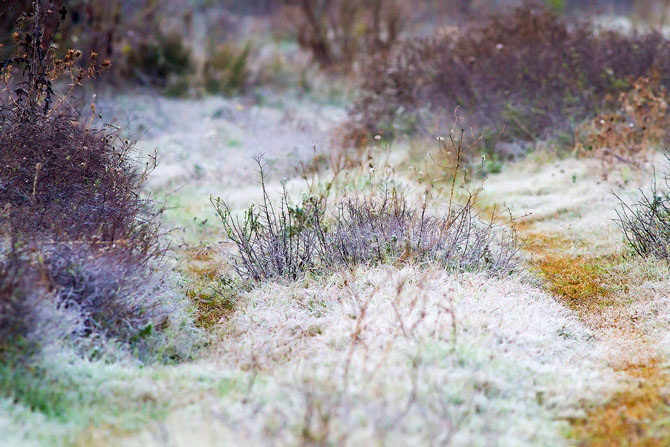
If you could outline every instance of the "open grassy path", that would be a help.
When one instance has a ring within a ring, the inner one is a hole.
[[[655,262],[647,262],[626,256],[624,246],[613,238],[612,216],[605,205],[616,206],[613,194],[603,195],[602,186],[613,187],[597,180],[597,172],[572,160],[558,162],[553,168],[540,168],[534,179],[519,182],[510,188],[512,210],[539,205],[540,210],[519,221],[518,228],[526,243],[530,264],[539,274],[555,299],[570,309],[593,330],[595,335],[611,347],[609,365],[623,376],[620,390],[602,402],[584,402],[585,417],[572,419],[568,437],[581,446],[670,446],[670,404],[668,388],[670,381],[666,356],[659,349],[659,333],[651,327],[667,332],[667,321],[649,321],[658,318],[664,310],[658,307],[667,294],[667,283]]]

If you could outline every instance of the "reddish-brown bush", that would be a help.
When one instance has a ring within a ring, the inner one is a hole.
[[[668,108],[668,97],[666,88],[658,85],[657,79],[641,78],[634,82],[631,90],[621,93],[615,103],[615,110],[600,115],[579,125],[575,133],[575,151],[579,156],[597,157],[603,161],[603,173],[606,178],[612,163],[627,163],[638,168],[650,159],[653,153],[662,143],[670,126],[670,115]]]
[[[34,1],[33,16],[24,18],[19,31],[15,35],[17,51],[14,57],[0,63],[0,72],[6,84],[0,97],[0,202],[4,206],[0,219],[11,224],[13,231],[26,235],[47,235],[56,240],[82,240],[127,247],[142,258],[150,257],[156,247],[157,235],[156,215],[138,193],[147,174],[131,162],[132,142],[121,140],[113,129],[107,128],[96,130],[82,123],[63,98],[53,99],[53,81],[66,71],[75,86],[97,73],[96,61],[87,67],[78,66],[79,53],[70,50],[63,59],[56,58],[51,49],[52,35],[58,31],[58,24],[47,34],[46,27],[56,13],[52,1],[44,14],[40,10],[40,1]],[[64,21],[65,11],[61,9],[58,23]],[[19,70],[21,75],[16,79],[11,76]]]

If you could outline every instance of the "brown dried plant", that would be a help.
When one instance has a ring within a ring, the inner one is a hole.
[[[670,124],[670,115],[667,102],[668,96],[666,87],[659,83],[658,76],[642,77],[634,81],[632,89],[618,95],[614,112],[599,115],[577,127],[575,134],[575,151],[578,155],[596,157],[602,160],[605,167],[617,163],[625,163],[638,168],[648,161],[655,150],[662,143]]]

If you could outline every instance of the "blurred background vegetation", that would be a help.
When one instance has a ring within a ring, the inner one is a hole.
[[[309,54],[311,61],[332,72],[355,74],[363,61],[370,57],[389,52],[399,41],[409,38],[435,36],[451,27],[485,19],[489,14],[507,11],[525,2],[516,0],[423,0],[410,2],[403,0],[147,0],[57,0],[54,5],[67,7],[69,16],[54,38],[54,44],[62,54],[72,47],[81,50],[85,60],[94,51],[100,58],[112,60],[112,68],[101,78],[105,83],[118,87],[130,84],[155,87],[170,95],[185,95],[203,91],[228,94],[241,93],[253,85],[289,82],[285,77],[297,68],[287,51],[295,46]],[[572,20],[594,15],[625,16],[633,22],[659,29],[665,25],[668,0],[544,0],[543,6]],[[16,19],[30,10],[31,0],[1,0],[0,17],[0,59],[4,59],[14,51],[12,31]],[[298,69],[307,70],[303,64]]]

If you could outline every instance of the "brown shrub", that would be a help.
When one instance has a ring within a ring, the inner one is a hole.
[[[164,250],[160,245],[159,222],[160,210],[142,196],[142,186],[152,165],[141,168],[132,158],[133,142],[121,140],[116,129],[105,127],[95,129],[81,122],[80,117],[67,107],[69,97],[54,97],[52,85],[64,72],[77,85],[98,73],[94,56],[89,67],[80,67],[77,52],[67,52],[65,59],[60,59],[52,52],[51,37],[46,26],[57,12],[50,1],[48,9],[42,11],[40,2],[35,0],[31,15],[23,18],[15,37],[18,49],[16,55],[0,64],[0,75],[5,84],[0,99],[0,254],[13,253],[7,268],[0,264],[2,287],[0,320],[12,319],[18,322],[1,335],[0,344],[4,344],[12,337],[26,338],[27,334],[44,335],[44,325],[54,320],[55,311],[61,310],[75,316],[80,324],[67,326],[59,334],[65,337],[111,337],[122,342],[139,342],[142,336],[163,328],[171,309],[162,299],[168,290],[155,272],[162,270],[160,263]],[[17,271],[29,280],[17,282]],[[60,12],[59,23],[64,19],[64,12]]]
[[[526,4],[507,13],[499,13],[482,22],[468,25],[456,33],[447,33],[424,39],[413,39],[405,42],[389,57],[377,57],[366,65],[362,94],[350,113],[353,121],[371,134],[384,131],[388,134],[432,131],[431,122],[437,116],[448,116],[457,105],[477,128],[500,128],[506,126],[505,139],[533,140],[561,130],[569,130],[578,122],[606,106],[609,96],[629,89],[632,79],[660,72],[659,85],[670,86],[670,42],[658,33],[624,35],[613,31],[596,31],[585,22],[569,23],[560,16],[537,4]]]
[[[15,36],[18,48],[16,55],[0,64],[0,73],[5,84],[0,101],[0,200],[4,207],[0,219],[11,224],[12,231],[26,236],[47,234],[56,240],[84,240],[100,244],[114,244],[128,248],[142,258],[151,256],[157,241],[157,214],[138,194],[149,171],[140,169],[131,161],[132,145],[128,140],[122,141],[115,130],[108,127],[97,130],[85,125],[68,105],[68,97],[53,98],[53,82],[65,73],[73,81],[73,88],[97,74],[98,70],[95,60],[86,68],[78,64],[80,53],[70,50],[64,59],[56,58],[51,45],[53,35],[45,33],[56,12],[52,1],[46,13],[40,10],[41,1],[34,1],[32,16],[24,17]],[[65,19],[65,9],[58,11],[60,24]],[[11,76],[19,71],[21,76],[16,79]],[[57,24],[50,32],[57,33]]]
[[[115,134],[101,130],[88,129],[68,116],[60,115],[37,115],[19,121],[6,116],[0,122],[0,175],[3,180],[0,186],[0,202],[5,208],[1,220],[9,219],[16,230],[26,235],[48,235],[57,240],[86,240],[109,245],[114,244],[127,248],[141,258],[151,257],[157,246],[158,227],[157,212],[138,193],[147,174],[131,162],[132,146],[129,141],[121,141]]]

